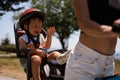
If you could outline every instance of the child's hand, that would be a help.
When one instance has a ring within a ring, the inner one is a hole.
[[[54,34],[56,30],[55,27],[51,27],[47,28],[47,34],[49,35],[53,35]]]
[[[42,44],[41,42],[39,48],[45,48],[46,44],[46,42],[43,42]]]
[[[33,44],[29,44],[28,43],[27,48],[31,49],[35,49],[35,48]]]
[[[43,50],[37,49],[30,49],[29,54],[30,52],[30,56],[37,55],[43,58],[46,58],[47,56],[47,55]]]

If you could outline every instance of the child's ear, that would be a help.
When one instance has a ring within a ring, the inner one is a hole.
[[[24,29],[27,30],[28,30],[28,28],[27,24],[24,24]]]

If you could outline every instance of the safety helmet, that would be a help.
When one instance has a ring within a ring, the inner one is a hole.
[[[38,15],[42,21],[43,23],[45,19],[45,13],[42,11],[38,9],[34,8],[31,8],[26,10],[21,14],[19,21],[20,28],[24,30],[24,26],[23,26],[27,20],[31,18],[31,16],[36,15]]]

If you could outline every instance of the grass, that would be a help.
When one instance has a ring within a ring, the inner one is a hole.
[[[115,60],[115,74],[120,74],[120,60]]]
[[[22,68],[18,58],[17,58],[15,54],[3,54],[5,53],[1,54],[0,52],[0,75],[2,75],[15,78],[19,80],[26,80],[26,76],[24,70],[23,72],[23,68]]]
[[[15,57],[1,57],[0,60],[0,66],[14,66],[19,69],[20,68],[20,64],[18,59]]]
[[[2,65],[7,66],[14,66],[18,67],[19,65],[19,61],[17,57],[16,58],[16,54],[8,54],[2,53],[4,54],[0,54],[0,66],[4,66]]]

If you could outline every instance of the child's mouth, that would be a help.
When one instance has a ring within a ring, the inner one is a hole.
[[[34,33],[38,34],[39,32],[38,31],[34,31]]]
[[[38,31],[34,31],[35,34],[39,34],[39,32]]]

